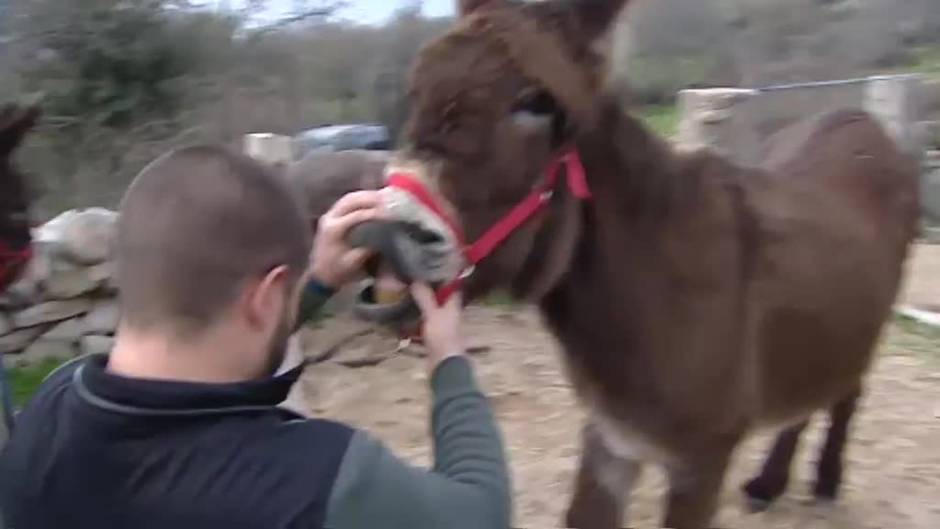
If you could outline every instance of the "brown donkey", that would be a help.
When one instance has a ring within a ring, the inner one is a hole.
[[[828,409],[832,423],[819,461],[814,493],[825,500],[837,497],[848,428],[879,333],[890,312],[917,223],[917,170],[868,114],[849,109],[826,114],[770,150],[765,167],[744,169],[706,151],[678,152],[621,109],[616,99],[604,92],[603,37],[627,0],[552,0],[531,3],[481,0],[461,2],[457,25],[422,51],[412,72],[411,113],[403,147],[389,166],[389,201],[399,220],[423,226],[425,244],[451,247],[450,261],[432,261],[452,279],[458,270],[469,298],[506,286],[519,298],[536,302],[563,349],[570,380],[590,413],[567,526],[587,529],[620,528],[629,494],[644,461],[664,466],[670,481],[664,525],[671,528],[702,529],[712,523],[725,472],[735,447],[749,431],[770,427],[781,431],[760,475],[744,487],[750,498],[763,507],[783,492],[800,433],[813,411]],[[557,185],[545,172],[567,153]],[[412,279],[440,278],[439,269],[412,275]]]
[[[41,113],[37,106],[24,106],[7,104],[0,107],[0,294],[15,280],[27,263],[31,255],[31,225],[29,215],[30,198],[24,177],[15,166],[13,159],[14,152],[30,129],[37,123]]]

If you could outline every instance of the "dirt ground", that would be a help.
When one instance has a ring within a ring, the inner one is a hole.
[[[940,245],[919,245],[914,248],[909,264],[907,277],[901,301],[923,309],[931,309],[940,313]]]
[[[740,447],[725,486],[718,523],[727,528],[875,529],[880,528],[933,529],[940,527],[940,333],[914,328],[900,321],[889,326],[849,443],[843,497],[834,505],[813,505],[810,494],[815,455],[826,420],[820,415],[807,433],[795,463],[790,491],[767,513],[747,514],[737,486],[755,473],[771,440],[767,433],[758,434]],[[515,527],[559,528],[577,461],[577,436],[582,415],[561,372],[556,347],[532,310],[503,307],[478,307],[468,311],[468,332],[473,344],[490,348],[473,356],[479,377],[496,410],[509,450],[515,491]],[[430,451],[427,433],[428,403],[423,359],[401,353],[391,353],[395,346],[394,338],[370,333],[347,344],[333,361],[310,368],[291,400],[311,414],[343,420],[375,432],[401,455],[418,465],[427,465]],[[650,466],[632,497],[630,527],[657,527],[665,483],[658,469]],[[940,247],[918,249],[911,283],[918,287],[904,296],[912,302],[940,305]],[[322,328],[303,334],[306,353],[314,354],[364,326],[339,317]],[[352,369],[337,362],[366,362],[375,357],[387,359],[376,366]]]

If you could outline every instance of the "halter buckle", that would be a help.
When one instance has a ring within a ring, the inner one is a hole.
[[[459,280],[465,280],[472,276],[475,271],[475,265],[469,265],[462,270],[458,277]]]

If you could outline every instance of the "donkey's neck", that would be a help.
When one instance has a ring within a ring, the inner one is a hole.
[[[605,203],[610,202],[628,220],[658,221],[674,212],[688,196],[694,183],[683,177],[681,161],[666,140],[651,131],[638,119],[623,111],[617,101],[610,97],[601,106],[600,119],[595,129],[585,135],[578,145],[585,164],[591,186],[599,200]]]
[[[667,232],[672,224],[685,218],[687,205],[695,203],[700,184],[696,171],[690,170],[688,158],[675,153],[667,142],[650,131],[640,122],[611,102],[607,105],[595,130],[583,135],[578,146],[594,198],[584,204],[579,239],[565,275],[541,301],[540,306],[549,326],[561,340],[570,355],[578,358],[595,382],[614,384],[603,390],[611,395],[618,392],[616,377],[603,377],[606,372],[623,373],[627,357],[611,352],[642,349],[648,336],[645,330],[655,323],[648,320],[671,298],[669,272],[673,267]]]

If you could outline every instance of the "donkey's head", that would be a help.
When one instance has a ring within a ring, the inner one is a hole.
[[[35,125],[40,116],[40,109],[36,106],[22,107],[11,103],[0,107],[0,240],[16,243],[28,242],[21,239],[29,234],[29,195],[24,178],[15,165],[13,158],[14,151],[19,146],[27,132]]]
[[[404,266],[410,278],[445,282],[466,269],[460,234],[467,244],[477,239],[540,186],[548,167],[574,145],[580,133],[591,130],[597,122],[606,69],[602,43],[627,0],[552,0],[524,3],[505,0],[466,0],[459,2],[459,18],[452,29],[422,49],[413,68],[409,94],[411,112],[404,131],[402,147],[387,168],[392,216],[402,223],[412,225],[410,242],[421,238],[424,251],[418,266]],[[534,247],[545,242],[540,229],[549,217],[540,213],[517,228],[494,253],[479,263],[467,285],[471,296],[500,285],[513,285],[523,275],[531,273]],[[401,175],[411,182],[402,190],[391,179]],[[414,187],[420,187],[425,199],[415,200]],[[563,200],[555,196],[554,212]]]

